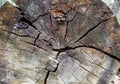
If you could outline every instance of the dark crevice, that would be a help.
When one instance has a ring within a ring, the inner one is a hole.
[[[89,33],[99,26],[103,23],[109,20],[111,18],[106,19],[101,21],[93,27],[91,28],[79,38],[77,38],[79,39],[74,42],[75,43],[79,41],[89,34]]]
[[[41,33],[39,33],[35,39],[34,42],[34,46],[36,43],[36,42],[38,39]]]
[[[49,15],[51,26],[52,24],[52,28],[54,28],[52,20],[52,16],[50,15]]]
[[[16,9],[18,9],[21,13],[22,11],[22,9],[20,7],[16,7]]]
[[[115,59],[119,61],[120,61],[120,58],[114,55],[104,51],[100,49],[93,46],[85,45],[79,45],[81,46],[71,47],[67,46],[67,47],[59,49],[53,49],[53,51],[64,52],[68,50],[74,50],[74,49],[83,47],[87,48],[91,48],[99,51],[110,57]]]
[[[40,15],[34,20],[31,22],[33,23],[39,19],[40,17],[48,15],[50,13],[45,13],[41,15]]]
[[[61,52],[58,52],[55,59],[59,59],[58,58]]]
[[[49,43],[48,40],[44,39],[41,40],[47,43]],[[41,41],[40,39],[39,41]]]
[[[88,82],[89,80],[90,84],[93,84],[92,80],[90,80],[87,76],[86,78]]]
[[[37,30],[37,29],[33,24],[33,23],[28,20],[24,17],[23,17],[19,20],[28,24],[29,24],[29,25]]]
[[[68,29],[69,23],[73,21],[76,17],[78,15],[77,11],[76,13],[72,19],[67,21],[66,28],[66,32],[64,38],[65,40],[66,38],[68,33]]]
[[[65,34],[64,39],[66,39],[68,31],[68,27],[69,23],[67,20],[66,26],[66,30]]]
[[[68,32],[68,27],[70,22],[72,22],[76,18],[77,15],[80,14],[84,16],[89,20],[92,22],[93,25],[95,25],[92,20],[85,15],[76,11],[76,13],[75,16],[71,20],[67,21],[66,34],[65,34],[65,38],[64,39],[66,38]],[[96,27],[97,25],[93,27]],[[104,21],[103,21],[104,22]],[[101,24],[101,23],[100,23]],[[98,24],[99,25],[99,24]]]
[[[86,71],[91,74],[95,77],[97,78],[97,75],[93,74],[92,72],[88,70],[84,67],[81,65],[79,65],[80,67]]]
[[[120,67],[117,72],[117,75],[120,76]]]
[[[56,72],[58,70],[59,64],[58,62],[57,66],[54,71],[51,72]]]
[[[48,71],[44,80],[44,84],[47,84],[48,76],[49,78],[50,71]]]
[[[4,30],[1,31],[8,32],[10,34],[11,34],[21,37],[29,37],[35,39],[35,38],[28,35],[20,35],[16,33],[10,31]]]
[[[81,46],[84,47],[91,48],[99,51],[110,57],[115,59],[119,61],[120,61],[120,58],[116,56],[105,51],[100,49],[93,46],[89,46],[83,45],[85,46]]]
[[[22,18],[19,20],[26,23],[31,26],[37,30],[37,28],[32,24],[40,18],[38,17],[44,16],[50,14],[48,13],[40,14],[37,18],[32,21],[32,22],[26,19],[25,16],[26,15],[21,8],[17,7],[16,7],[20,12],[21,10],[21,14]],[[41,11],[45,11],[41,8],[40,4],[39,7],[43,10]],[[38,1],[39,3],[39,0]],[[38,29],[38,31],[39,31],[39,30]]]
[[[64,52],[68,50],[71,50],[76,49],[68,46],[67,47],[59,49],[55,49],[53,48],[52,50],[57,52],[61,52],[59,53]]]
[[[38,28],[38,32],[42,33],[41,32],[43,31],[47,36],[47,32],[43,29],[39,30]],[[39,25],[42,25],[40,23],[39,21]]]
[[[72,19],[71,20],[67,20],[68,22],[72,22],[76,17],[78,14],[78,12],[76,12],[76,13]]]
[[[44,84],[47,84],[47,82],[50,72],[56,72],[58,70],[59,64],[58,62],[56,69],[55,67],[54,71],[50,71],[46,69],[48,71],[44,80]],[[60,52],[58,52],[55,59],[56,59],[56,61],[59,56]]]
[[[52,17],[53,16],[49,15],[50,22],[52,29],[50,29],[53,36],[55,37],[56,36],[54,30],[55,29],[54,26],[52,19]]]
[[[19,21],[19,22],[23,22],[29,25],[35,29],[38,30],[33,24],[34,23],[30,21],[25,18],[25,14],[26,15],[21,8],[17,8],[20,12],[21,10],[21,16],[22,16]]]
[[[53,72],[56,72],[58,69],[60,63],[58,63],[57,66]],[[58,52],[55,59],[57,60],[59,56],[59,54],[62,52]]]
[[[60,63],[58,63],[56,68],[52,71],[51,71],[47,69],[45,70],[48,70],[50,72],[56,72],[58,70],[59,64]],[[53,66],[51,65],[50,65],[51,67]]]
[[[62,10],[59,10],[57,11],[65,15],[70,11],[68,11],[66,12]]]
[[[38,46],[33,43],[28,42],[24,41],[24,42],[36,47],[45,51],[48,52],[47,50],[42,47]]]

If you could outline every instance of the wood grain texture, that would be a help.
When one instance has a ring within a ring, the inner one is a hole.
[[[119,75],[120,63],[120,27],[116,19],[113,15],[112,11],[100,0],[20,0],[16,1],[17,6],[18,4],[18,8],[14,7],[7,2],[3,7],[0,8],[0,45],[1,43],[0,50],[0,84],[112,84],[112,81],[116,75]],[[11,10],[7,9],[11,6]]]

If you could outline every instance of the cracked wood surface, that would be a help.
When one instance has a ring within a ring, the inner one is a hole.
[[[120,32],[120,27],[116,19],[110,9],[100,0],[14,0],[18,6],[17,8],[13,6],[7,2],[5,5],[0,8],[0,45],[1,43],[0,50],[0,84],[113,84],[113,80],[116,75],[120,75]]]

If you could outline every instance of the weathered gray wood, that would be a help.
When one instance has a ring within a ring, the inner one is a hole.
[[[0,9],[0,45],[1,43],[0,50],[0,84],[111,84],[116,76],[119,75],[120,67],[120,27],[117,21],[112,12],[102,1],[98,0],[19,0],[15,0],[19,8],[14,7],[8,3],[7,3],[2,7]]]

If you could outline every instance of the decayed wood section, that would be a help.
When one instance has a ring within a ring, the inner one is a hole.
[[[116,19],[111,11],[102,1],[98,0],[15,0],[18,8],[14,7],[7,2],[5,5],[0,8],[0,84],[114,84],[114,78],[120,75],[120,27]]]

